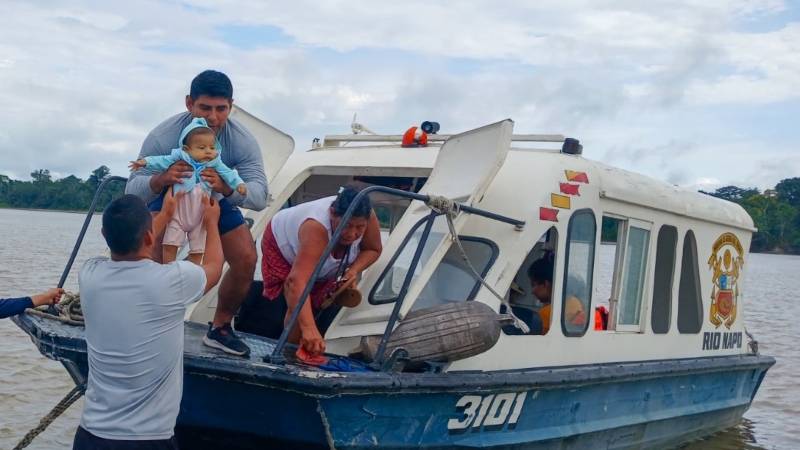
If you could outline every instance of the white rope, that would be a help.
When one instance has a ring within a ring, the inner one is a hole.
[[[71,325],[84,326],[84,319],[82,313],[79,293],[66,292],[59,303],[55,305],[55,309],[59,312],[57,316],[47,312],[48,307],[44,305],[39,307],[26,309],[26,313],[47,319],[56,320]]]
[[[506,308],[506,313],[514,319],[514,326],[519,329],[525,334],[529,334],[530,330],[526,323],[515,315],[510,304],[507,299],[490,286],[475,268],[469,259],[456,230],[454,226],[453,219],[460,213],[460,205],[447,197],[430,195],[427,204],[432,210],[445,216],[452,241],[455,243],[463,260],[471,272],[474,279],[478,281],[502,303]]]

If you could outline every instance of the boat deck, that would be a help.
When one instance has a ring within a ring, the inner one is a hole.
[[[264,356],[271,354],[275,347],[276,340],[241,332],[236,332],[252,350],[249,357],[231,355],[220,350],[203,345],[202,340],[208,330],[207,326],[192,322],[185,322],[184,333],[184,357],[188,360],[196,361],[201,360],[213,360],[218,364],[222,366],[229,364],[240,367],[244,366],[259,367],[276,367],[263,361]],[[86,352],[85,327],[66,324],[56,320],[52,320],[29,314],[23,314],[13,320],[30,335],[32,339],[43,353],[50,356],[44,348],[51,348],[55,344],[60,347],[70,347],[71,351]],[[288,361],[287,365],[308,372],[328,372],[321,368],[303,363],[294,357],[296,346],[287,343],[284,354]],[[333,360],[342,360],[353,361],[349,358],[335,355],[326,355]]]
[[[681,376],[703,372],[724,372],[732,370],[758,369],[762,370],[774,364],[774,358],[757,355],[743,355],[666,360],[615,362],[577,366],[537,367],[516,371],[425,372],[421,373],[373,371],[367,372],[331,371],[300,363],[293,355],[296,346],[287,345],[285,352],[287,360],[284,364],[263,363],[263,357],[273,351],[274,340],[244,333],[239,334],[251,348],[250,358],[237,357],[202,345],[202,338],[208,327],[195,323],[185,323],[185,339],[184,368],[186,373],[266,386],[293,386],[312,395],[340,395],[344,392],[429,392],[433,390],[465,392],[479,390],[540,389],[562,388],[566,385],[578,386],[588,383],[619,381],[625,379],[635,380],[655,376]],[[41,353],[51,359],[77,363],[83,372],[88,371],[83,327],[70,325],[28,314],[13,317],[14,322],[29,334]],[[340,361],[345,364],[354,362],[351,358],[329,354],[330,361]]]

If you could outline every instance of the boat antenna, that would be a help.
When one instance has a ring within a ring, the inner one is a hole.
[[[357,135],[361,133],[365,133],[373,135],[377,134],[362,124],[356,121],[357,117],[357,113],[354,114],[351,124],[351,130],[353,134]]]

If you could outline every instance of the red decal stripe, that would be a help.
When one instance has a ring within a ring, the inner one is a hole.
[[[540,220],[544,220],[549,221],[558,222],[557,217],[559,210],[550,208],[540,207]]]
[[[566,170],[566,177],[568,181],[584,183],[589,183],[588,176],[585,172],[581,172]]]
[[[580,185],[576,184],[564,183],[559,183],[560,187],[560,192],[565,194],[572,195],[580,196],[579,189]]]

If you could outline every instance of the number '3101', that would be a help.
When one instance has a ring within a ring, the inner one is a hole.
[[[450,419],[447,423],[448,430],[465,430],[470,427],[474,428],[489,427],[498,429],[505,425],[513,426],[517,423],[526,399],[527,392],[493,394],[484,396],[474,395],[466,395],[461,397],[456,404],[456,409],[462,413],[461,418]]]

